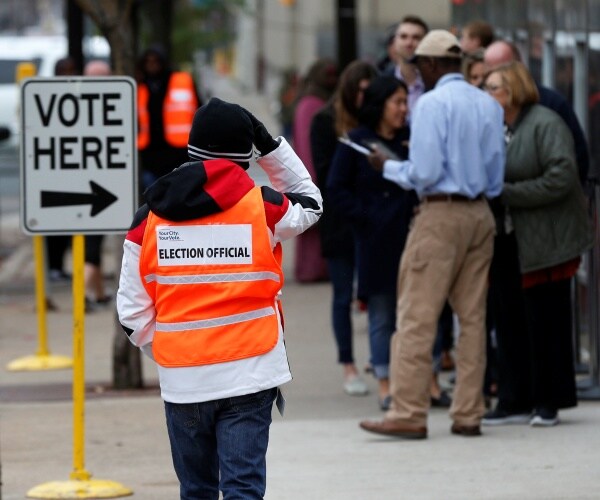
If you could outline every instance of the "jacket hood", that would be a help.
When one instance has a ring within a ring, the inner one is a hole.
[[[156,214],[165,219],[175,221],[191,220],[224,211],[233,206],[255,186],[254,182],[242,167],[228,160],[219,159],[185,163],[168,174],[160,178],[143,193],[149,208]]]

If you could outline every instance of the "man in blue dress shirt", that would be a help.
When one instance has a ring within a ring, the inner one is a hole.
[[[415,189],[421,200],[400,264],[396,332],[392,339],[390,369],[392,407],[381,421],[363,421],[360,425],[365,431],[402,438],[417,439],[426,438],[431,374],[431,354],[439,316],[447,298],[460,323],[460,334],[457,345],[457,378],[450,414],[453,421],[451,433],[465,436],[480,436],[480,421],[484,411],[482,387],[485,367],[485,310],[489,266],[492,257],[495,222],[486,200],[500,195],[503,183],[505,155],[502,109],[494,99],[465,81],[460,73],[461,51],[457,38],[446,30],[433,30],[423,38],[415,53],[417,66],[429,91],[418,100],[413,116],[409,160],[395,162],[376,150],[369,158],[374,168],[383,172],[384,177],[407,189]]]

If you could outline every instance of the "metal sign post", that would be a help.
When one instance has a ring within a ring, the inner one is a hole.
[[[589,339],[589,379],[584,384],[579,386],[578,394],[578,398],[582,400],[600,400],[600,314],[598,308],[600,297],[600,248],[599,244],[600,232],[600,186],[595,183],[593,187],[592,206],[593,225],[596,239],[596,243],[589,253],[590,270],[588,275],[589,291],[590,330]]]

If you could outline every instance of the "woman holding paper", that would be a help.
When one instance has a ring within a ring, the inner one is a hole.
[[[346,144],[339,143],[327,181],[327,193],[331,203],[351,222],[356,244],[358,276],[358,297],[367,303],[369,323],[369,339],[373,372],[378,381],[379,406],[384,410],[389,407],[389,351],[390,339],[395,329],[396,291],[396,278],[401,254],[404,247],[410,221],[417,199],[414,193],[405,191],[395,184],[384,179],[382,175],[371,168],[365,155]],[[386,148],[402,159],[407,158],[409,130],[406,124],[407,106],[407,90],[404,83],[391,76],[377,76],[367,87],[359,114],[360,125],[348,133],[348,138],[359,145],[370,147],[376,143],[378,148]]]

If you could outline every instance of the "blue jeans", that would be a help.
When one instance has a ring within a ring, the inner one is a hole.
[[[266,454],[268,445],[272,406],[278,390],[274,388],[253,394],[200,403],[180,404],[165,402],[166,419],[174,468],[180,483],[180,500],[217,500],[221,489],[225,500],[263,499],[266,487]]]
[[[354,363],[353,351],[351,311],[353,295],[354,273],[354,256],[341,256],[343,257],[327,258],[328,268],[333,289],[332,309],[331,312],[333,329],[338,351],[338,362],[345,364]]]
[[[390,346],[391,338],[395,330],[396,314],[396,294],[378,294],[369,296],[367,304],[368,308],[368,317],[369,339],[371,355],[371,363],[375,377],[378,379],[389,378]]]

